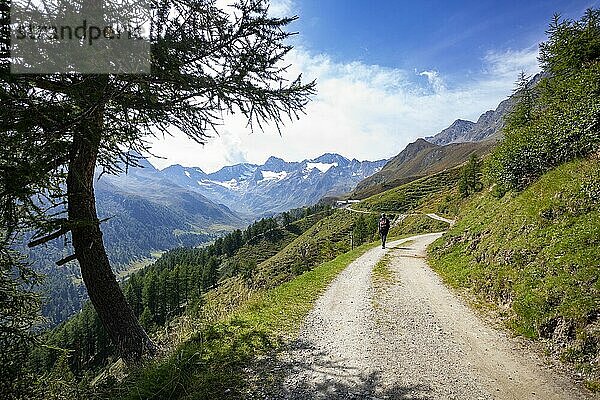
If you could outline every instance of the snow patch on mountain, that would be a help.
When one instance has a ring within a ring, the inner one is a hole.
[[[255,218],[318,202],[321,198],[335,196],[350,192],[358,182],[380,170],[387,160],[367,161],[350,160],[338,154],[326,153],[319,157],[300,161],[288,162],[280,158],[272,156],[262,165],[244,163],[224,167],[218,171],[206,174],[199,168],[176,165],[164,169],[161,173],[176,184],[199,193],[216,203],[221,203],[236,211],[250,215]]]
[[[222,186],[231,190],[237,190],[238,188],[238,182],[236,179],[232,179],[228,181],[215,181],[211,180],[207,182],[209,182]]]
[[[337,162],[330,163],[314,162],[307,162],[307,170],[310,170],[316,168],[322,172],[327,172],[330,168],[339,166]]]
[[[286,171],[277,172],[265,170],[261,171],[261,172],[263,179],[262,179],[257,182],[261,182],[271,180],[278,181],[282,180],[286,178],[288,174]]]

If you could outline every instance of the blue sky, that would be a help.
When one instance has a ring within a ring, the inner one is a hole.
[[[481,68],[480,61],[490,49],[496,51],[527,48],[544,40],[544,32],[553,14],[557,12],[565,16],[576,18],[595,2],[562,0],[540,1],[421,1],[377,0],[370,1],[318,0],[300,0],[293,9],[301,18],[294,26],[300,33],[300,40],[307,49],[316,52],[325,52],[338,61],[345,62],[357,60],[372,64],[395,68],[424,70],[434,68],[458,81],[466,79]]]
[[[301,120],[287,123],[280,137],[273,127],[251,134],[239,116],[227,116],[221,134],[200,147],[176,132],[172,137],[153,139],[153,152],[165,159],[151,158],[152,162],[162,168],[174,163],[201,168],[208,172],[239,162],[263,163],[271,154],[292,161],[316,157],[326,152],[336,152],[350,158],[375,160],[392,157],[417,138],[435,134],[458,118],[474,120],[509,96],[520,70],[532,75],[539,71],[537,59],[538,49],[553,14],[558,13],[567,18],[579,18],[587,7],[597,7],[600,0],[456,1],[332,0],[271,0],[272,15],[297,15],[301,18],[290,26],[291,30],[300,32],[292,41],[294,48],[285,62],[292,64],[291,75],[302,73],[305,80],[317,79],[317,93]],[[225,8],[235,0],[217,0],[219,5]]]

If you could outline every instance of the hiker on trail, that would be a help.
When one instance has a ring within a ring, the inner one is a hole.
[[[383,212],[379,221],[379,233],[381,237],[382,245],[382,249],[385,249],[386,238],[390,228],[390,222],[389,220]]]

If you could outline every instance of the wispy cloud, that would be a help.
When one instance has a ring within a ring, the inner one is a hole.
[[[285,126],[280,137],[274,127],[269,127],[263,132],[250,133],[238,116],[228,117],[220,136],[213,138],[203,147],[177,135],[171,138],[154,140],[154,153],[164,156],[167,160],[153,160],[161,167],[174,163],[200,167],[208,171],[213,171],[224,165],[246,161],[261,163],[271,154],[289,160],[299,160],[320,155],[325,152],[336,152],[361,159],[378,159],[390,157],[398,153],[410,142],[417,138],[434,134],[451,124],[457,118],[476,119],[481,113],[493,108],[510,94],[515,80],[521,70],[531,74],[537,72],[537,48],[498,52],[490,51],[482,61],[481,71],[459,84],[446,84],[443,74],[433,68],[419,72],[365,64],[357,61],[346,63],[337,62],[326,54],[314,54],[300,47],[292,51],[286,61],[292,64],[291,75],[302,72],[305,80],[317,79],[318,93],[306,109],[306,116]]]
[[[269,14],[274,17],[280,17],[289,16],[294,14],[294,4],[293,0],[271,0],[269,3]],[[232,19],[240,13],[233,6],[238,2],[235,0],[216,0],[215,2],[216,6],[227,13]]]
[[[293,15],[294,6],[294,2],[291,0],[271,0],[270,2],[269,11],[273,16],[278,17],[288,16]]]
[[[500,77],[510,77],[514,78],[514,71],[519,69],[530,74],[539,72],[538,59],[538,46],[528,48],[519,50],[507,50],[502,52],[488,51],[484,58],[487,68],[487,72],[492,75]]]
[[[428,81],[435,93],[440,93],[446,90],[446,87],[443,80],[439,75],[438,71],[432,70],[426,70],[419,73],[419,75],[427,77]]]

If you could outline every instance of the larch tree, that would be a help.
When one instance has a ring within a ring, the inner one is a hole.
[[[482,176],[482,163],[476,153],[472,153],[469,159],[462,168],[460,173],[460,177],[458,184],[459,191],[463,197],[467,197],[474,193],[481,191],[483,189]]]
[[[295,17],[276,18],[269,15],[268,0],[239,0],[226,11],[213,0],[155,0],[148,20],[151,70],[148,74],[102,73],[36,74],[14,74],[10,70],[12,60],[7,45],[11,34],[4,23],[0,32],[0,189],[4,226],[0,228],[9,232],[37,230],[31,247],[70,234],[74,254],[58,262],[78,261],[89,297],[103,325],[121,356],[130,363],[155,352],[155,347],[128,305],[111,268],[102,239],[101,222],[97,216],[94,189],[95,170],[117,174],[136,162],[136,154],[145,154],[149,151],[145,137],[178,130],[200,144],[219,131],[225,114],[241,113],[252,127],[263,128],[264,124],[272,123],[279,129],[286,119],[298,118],[314,91],[315,83],[302,84],[300,77],[289,80],[285,57],[292,48],[286,41],[293,33],[286,30]],[[93,0],[68,3],[72,7],[88,7],[97,3]],[[0,13],[5,23],[8,11],[5,3]]]

